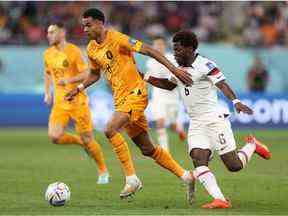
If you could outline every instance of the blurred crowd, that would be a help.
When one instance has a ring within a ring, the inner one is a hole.
[[[245,1],[241,2],[189,2],[185,1],[171,2],[156,2],[135,1],[109,2],[86,2],[82,1],[60,2],[32,2],[19,1],[15,2],[0,2],[0,44],[37,44],[46,43],[46,35],[45,31],[49,23],[56,21],[62,21],[66,26],[68,30],[68,38],[79,43],[85,43],[85,38],[81,26],[81,14],[87,8],[92,7],[96,7],[102,10],[106,14],[107,20],[107,24],[138,39],[148,41],[151,36],[160,35],[165,35],[168,37],[181,28],[191,28],[198,36],[200,41],[211,42],[223,42],[237,44],[243,46],[270,47],[273,46],[288,46],[288,2],[249,2]]]

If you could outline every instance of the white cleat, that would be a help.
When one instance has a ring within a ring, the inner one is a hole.
[[[109,182],[109,178],[110,176],[108,172],[106,172],[98,176],[98,179],[97,184],[108,184]]]
[[[120,193],[120,197],[121,199],[125,199],[133,196],[136,192],[141,190],[143,186],[142,187],[142,182],[137,178],[135,179],[134,179],[130,181],[126,182],[126,183],[123,190]]]

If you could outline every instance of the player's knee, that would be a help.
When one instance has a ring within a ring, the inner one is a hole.
[[[140,149],[142,150],[141,151],[143,155],[148,157],[152,157],[155,151],[155,148],[153,147],[144,147]]]
[[[85,135],[81,136],[81,139],[84,145],[88,145],[90,142],[91,144],[91,142],[93,138],[91,135]]]
[[[243,167],[241,163],[233,163],[229,165],[228,164],[227,169],[231,172],[236,172],[240,171]]]
[[[209,158],[209,154],[203,154],[203,153],[196,150],[192,150],[190,154],[191,157],[194,165],[195,167],[202,166],[208,166]]]
[[[115,128],[110,124],[108,124],[104,130],[104,133],[107,138],[110,138],[114,136],[117,132]]]

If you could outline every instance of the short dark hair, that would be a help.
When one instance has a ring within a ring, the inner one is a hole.
[[[193,47],[193,50],[196,50],[198,47],[198,40],[196,34],[189,30],[182,30],[175,33],[175,35],[173,37],[173,43],[180,42],[181,45],[185,47]]]
[[[164,36],[160,35],[155,35],[157,36],[153,36],[152,39],[153,41],[158,40],[162,40],[166,42],[166,38]]]
[[[84,18],[93,17],[91,18],[96,19],[102,21],[104,24],[105,22],[105,16],[103,12],[95,8],[89,8],[91,9],[87,9],[83,14],[82,17]]]
[[[65,26],[63,22],[55,22],[50,25],[54,25],[58,27],[58,28],[65,29]]]

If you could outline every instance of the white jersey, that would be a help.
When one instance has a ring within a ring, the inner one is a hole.
[[[153,87],[152,92],[152,101],[159,101],[160,100],[169,104],[178,104],[179,102],[179,93],[177,89],[172,90],[174,91],[169,91],[161,88]],[[166,67],[151,57],[146,63],[147,71],[146,73],[148,73],[155,77],[160,78],[166,78],[168,79],[170,77],[171,73]],[[170,61],[175,63],[174,56],[170,53],[169,53],[164,56]]]
[[[202,55],[197,54],[196,58],[191,67],[185,68],[191,75],[193,83],[190,87],[186,87],[180,80],[173,75],[170,76],[170,80],[176,84],[177,84],[179,90],[185,106],[187,110],[188,114],[191,119],[198,119],[204,117],[208,117],[209,119],[210,114],[214,114],[219,111],[219,107],[217,93],[217,88],[215,84],[220,81],[225,80],[224,75],[220,71],[215,63],[207,58],[200,56]]]

